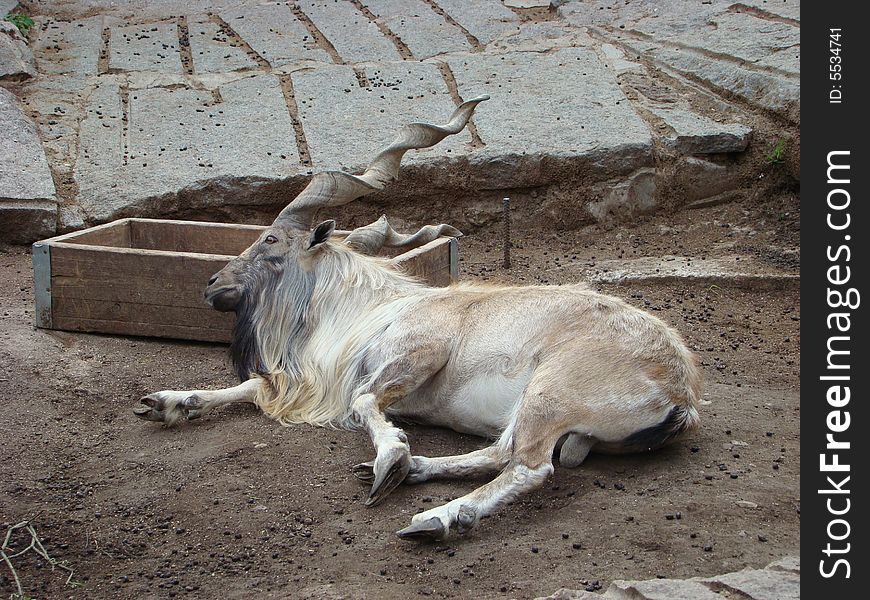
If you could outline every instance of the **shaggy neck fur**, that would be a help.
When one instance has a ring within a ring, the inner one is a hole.
[[[380,333],[415,301],[415,293],[426,288],[419,282],[397,272],[383,259],[364,256],[340,245],[326,244],[321,248],[313,271],[305,272],[295,261],[286,265],[283,271],[263,272],[238,312],[232,352],[241,377],[261,376],[268,385],[262,386],[256,401],[259,407],[271,417],[285,424],[303,422],[318,425],[349,426],[350,404],[370,380],[364,363],[367,350]]]

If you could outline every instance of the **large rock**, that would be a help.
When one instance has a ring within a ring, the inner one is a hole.
[[[599,222],[608,222],[612,220],[627,220],[631,217],[652,212],[657,208],[656,193],[656,173],[654,168],[643,168],[632,174],[624,180],[615,183],[609,182],[600,186],[608,188],[600,200],[593,201],[588,204],[588,209],[593,218]]]
[[[667,255],[659,257],[647,257],[599,261],[594,267],[589,269],[586,277],[588,281],[604,283],[644,282],[651,283],[670,283],[688,280],[705,285],[716,285],[758,290],[797,288],[800,283],[799,275],[767,266],[747,257],[736,255],[701,259]]]
[[[36,76],[36,66],[33,54],[23,37],[15,26],[8,22],[2,21],[4,13],[0,13],[0,80],[21,81]]]
[[[606,596],[615,600],[724,600],[721,596],[712,591],[700,582],[689,580],[667,579],[656,579],[643,581],[614,581],[606,592]]]
[[[720,600],[737,597],[750,600],[799,600],[799,558],[787,557],[762,569],[748,569],[711,578],[673,579],[659,579],[639,581],[613,581],[603,594],[563,588],[548,597],[540,597],[535,600],[593,600],[597,598],[604,600]]]
[[[39,138],[36,126],[18,107],[15,95],[0,87],[0,164],[4,165],[0,171],[0,241],[26,243],[54,234],[57,213],[54,183]]]

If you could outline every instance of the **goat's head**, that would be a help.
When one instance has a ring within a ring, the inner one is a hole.
[[[320,208],[341,206],[367,194],[380,190],[388,183],[397,179],[401,160],[407,150],[433,146],[449,135],[456,134],[464,128],[477,105],[489,96],[480,96],[462,104],[455,110],[448,123],[442,126],[414,122],[403,127],[394,142],[377,156],[362,175],[356,176],[340,171],[318,173],[303,191],[280,213],[271,226],[260,235],[257,241],[212,277],[205,292],[206,299],[216,309],[222,311],[236,311],[243,299],[261,289],[264,281],[270,281],[288,268],[303,272],[311,272],[324,243],[328,241],[335,228],[334,220],[324,221],[311,230],[317,212]],[[425,227],[411,237],[397,234],[383,218],[376,222],[353,232],[344,240],[348,246],[366,254],[374,254],[384,245],[402,247],[425,243],[442,234],[459,235],[458,231],[446,225]]]

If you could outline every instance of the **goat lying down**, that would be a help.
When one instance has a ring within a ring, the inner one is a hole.
[[[194,419],[213,408],[231,402],[252,402],[277,421],[365,429],[376,448],[375,460],[354,466],[355,475],[372,485],[366,505],[380,503],[399,483],[419,483],[431,479],[493,474],[495,478],[466,495],[415,516],[398,537],[413,539],[439,538],[467,532],[501,505],[541,485],[553,471],[554,450],[563,466],[579,466],[590,451],[623,453],[656,449],[699,423],[700,377],[693,355],[676,332],[654,316],[583,286],[496,286],[462,283],[435,289],[395,270],[384,259],[368,256],[382,245],[407,245],[430,240],[442,232],[459,233],[447,226],[428,227],[412,237],[399,236],[383,220],[354,232],[343,243],[329,240],[336,223],[326,220],[310,230],[317,209],[343,205],[396,179],[403,154],[409,149],[427,147],[463,129],[482,97],[463,103],[444,127],[415,123],[402,128],[395,142],[375,158],[363,176],[334,172],[319,173],[252,246],[213,277],[204,293],[214,308],[238,313],[231,353],[242,384],[224,390],[164,391],[145,396],[134,411],[140,418],[172,424],[181,418]],[[463,455],[439,457],[412,456],[406,434],[390,422],[392,416],[493,438],[494,445]]]

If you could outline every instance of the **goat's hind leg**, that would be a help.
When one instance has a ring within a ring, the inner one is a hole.
[[[209,410],[230,403],[254,403],[259,389],[262,384],[261,378],[253,378],[233,387],[217,390],[201,390],[181,391],[167,390],[150,394],[141,398],[140,405],[135,406],[133,411],[136,416],[145,420],[162,422],[170,426],[182,418],[192,420],[200,417]]]
[[[411,456],[411,463],[409,472],[404,480],[405,484],[418,484],[434,479],[452,479],[496,474],[508,463],[508,457],[504,451],[496,445],[467,453],[468,454],[435,457]],[[374,481],[374,460],[356,465],[353,469],[355,475],[363,481],[370,482]]]
[[[546,396],[532,382],[524,394],[523,403],[514,423],[508,427],[495,447],[504,449],[507,465],[496,478],[473,491],[448,503],[418,514],[412,518],[411,525],[396,533],[400,538],[416,540],[441,539],[453,533],[465,534],[483,518],[491,514],[504,504],[540,486],[553,471],[552,454],[556,443],[565,432],[564,424],[539,408],[550,404]]]
[[[433,479],[461,478],[497,474],[508,462],[509,456],[498,444],[461,455],[434,457],[412,456],[411,463],[411,469],[404,483],[414,484],[420,483]]]

